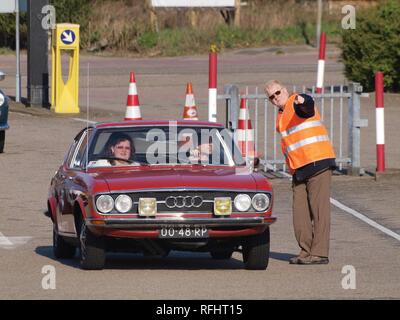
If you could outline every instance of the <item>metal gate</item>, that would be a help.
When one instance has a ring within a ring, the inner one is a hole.
[[[293,92],[306,93],[312,96],[319,111],[323,122],[327,129],[336,153],[336,161],[339,171],[358,176],[363,170],[360,164],[360,129],[368,125],[368,121],[360,118],[360,97],[368,97],[368,93],[362,93],[362,86],[357,83],[350,83],[347,87],[345,85],[325,87],[324,93],[320,94],[315,93],[315,87],[310,88],[293,86]],[[286,164],[280,149],[280,137],[275,128],[275,120],[278,112],[277,107],[271,104],[264,93],[260,93],[258,88],[254,88],[252,93],[247,87],[245,94],[239,95],[239,88],[234,85],[226,85],[224,89],[224,95],[218,95],[218,99],[225,100],[226,104],[226,127],[233,130],[237,129],[237,122],[240,102],[240,98],[246,99],[246,108],[253,124],[256,153],[259,157],[264,171],[287,171]]]

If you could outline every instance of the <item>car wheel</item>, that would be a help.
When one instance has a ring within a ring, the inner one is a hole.
[[[87,227],[84,221],[82,221],[80,230],[80,234],[79,238],[80,242],[80,265],[82,269],[91,270],[100,270],[104,268],[105,262],[105,254],[104,243],[103,239],[95,236],[92,233]]]
[[[263,233],[245,238],[242,247],[244,264],[246,269],[251,270],[264,270],[268,267],[270,248],[270,236],[269,227],[263,232]]]
[[[53,226],[53,252],[55,257],[59,259],[70,259],[74,257],[76,250],[75,246],[72,245],[66,242],[63,237],[59,235],[57,229],[56,231],[56,226]]]
[[[5,141],[5,131],[0,131],[0,153],[3,153],[4,149]]]
[[[233,253],[233,250],[229,249],[231,250],[216,250],[210,251],[210,254],[213,259],[220,260],[226,260],[230,259]]]

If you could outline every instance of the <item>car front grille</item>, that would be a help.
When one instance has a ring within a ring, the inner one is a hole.
[[[198,191],[200,190],[192,191],[172,190],[170,191],[154,191],[130,192],[124,193],[129,195],[133,201],[133,205],[131,210],[126,214],[138,213],[138,206],[139,198],[156,198],[157,202],[157,212],[160,213],[208,213],[213,212],[214,202],[214,198],[219,197],[230,197],[233,201],[238,194],[245,193],[251,197],[257,192],[223,191]],[[110,194],[114,199],[114,201],[119,194]],[[115,209],[110,214],[119,214]],[[233,207],[233,211],[238,213],[234,206]]]

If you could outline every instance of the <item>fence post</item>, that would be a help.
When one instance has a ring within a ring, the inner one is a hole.
[[[226,100],[226,128],[228,128],[233,131],[237,129],[237,125],[239,106],[239,88],[235,85],[229,84],[224,86],[224,95],[226,95],[230,96],[230,98]]]
[[[360,119],[360,98],[363,88],[359,83],[349,83],[349,91],[351,95],[349,102],[348,126],[349,142],[349,156],[351,160],[351,165],[348,172],[349,175],[354,175],[356,176],[362,173],[360,157],[360,135],[361,127],[365,127],[369,124],[366,119]]]

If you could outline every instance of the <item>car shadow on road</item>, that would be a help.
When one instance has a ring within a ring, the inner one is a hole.
[[[183,252],[173,251],[167,257],[149,256],[144,256],[141,254],[119,253],[108,253],[105,268],[103,269],[119,270],[117,269],[130,270],[141,269],[150,270],[155,269],[176,270],[230,270],[245,269],[242,260],[234,257],[228,260],[213,260],[208,253]],[[39,246],[34,250],[37,254],[72,268],[80,269],[78,255],[77,253],[73,259],[58,259],[53,255],[53,246]]]
[[[172,251],[167,257],[149,256],[144,256],[141,254],[117,253],[108,253],[106,264],[104,269],[119,270],[140,269],[155,270],[160,269],[167,270],[171,270],[175,269],[180,270],[235,270],[244,269],[244,265],[242,259],[237,257],[238,253],[228,260],[218,260],[212,259],[208,253],[190,252],[184,252]],[[71,267],[76,269],[80,269],[78,257],[77,253],[73,259],[55,259],[52,246],[40,246],[35,249],[36,253],[42,256],[58,262],[66,266]],[[276,252],[270,252],[270,259],[285,261],[289,261],[290,258],[296,256],[292,254]]]

